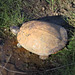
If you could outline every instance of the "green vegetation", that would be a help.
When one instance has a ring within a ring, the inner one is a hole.
[[[56,9],[57,7],[58,6],[54,6],[55,2],[55,0],[46,0],[46,1],[50,6],[53,13]]]
[[[60,13],[61,15],[66,16],[67,19],[66,21],[67,22],[74,27],[75,27],[75,8],[73,8],[73,4],[75,1],[74,0],[65,0],[64,2],[63,0],[57,0],[56,2],[55,0],[45,0],[50,5],[51,9],[52,12],[54,12],[54,13],[57,12],[57,10],[59,10],[60,9],[60,12],[63,12],[63,13]],[[58,8],[60,8],[58,9]]]
[[[23,11],[22,13],[22,9],[23,3],[22,5],[22,0],[0,0],[0,29],[3,28],[9,29],[9,27],[15,25],[17,26],[23,23],[23,22],[31,20],[32,19],[27,18],[29,17],[25,15]],[[75,32],[73,29],[73,32],[71,31],[73,35],[72,34],[69,40],[68,38],[68,43],[66,47],[62,50],[57,53],[58,54],[53,54],[50,58],[50,59],[54,64],[55,66],[56,64],[56,67],[60,66],[64,66],[65,67],[63,67],[59,69],[58,68],[52,71],[55,71],[53,72],[49,72],[54,74],[52,75],[74,75],[75,73],[75,63],[74,65],[75,61]],[[71,3],[71,0],[65,0],[65,2],[62,0],[44,0],[49,4],[50,4],[52,11],[53,12],[56,10],[58,6],[59,4],[60,7],[60,11],[61,9],[65,9],[68,10],[61,15],[66,16],[67,20],[66,20],[69,24],[70,25],[73,27],[75,27],[75,13],[72,9],[71,11],[71,8],[67,5]],[[6,34],[1,31],[3,30],[0,30],[0,36],[4,35]],[[58,5],[55,6],[54,7],[55,3],[58,4]],[[70,64],[72,63],[74,64],[70,65],[67,64]],[[27,4],[25,3],[25,5],[29,5]],[[63,65],[67,65],[69,66],[65,66]]]
[[[26,19],[28,18],[24,17],[24,13],[22,11],[22,2],[21,1],[23,0],[7,0],[9,1],[5,0],[0,0],[0,27],[9,27],[9,26],[22,24],[25,19]]]
[[[67,22],[74,27],[75,27],[75,13],[71,12],[68,14],[67,15]]]
[[[74,0],[66,0],[64,1],[58,0],[58,4],[59,4],[61,10],[59,11],[63,10],[63,14],[62,15],[66,16],[67,20],[66,20],[71,26],[75,27],[75,8],[73,8],[73,2],[75,2]]]
[[[47,3],[50,4],[50,0],[46,0]]]
[[[51,74],[51,75],[74,75],[75,74],[75,33],[69,41],[68,45],[63,50],[60,50],[57,54],[54,54],[50,58],[51,61],[52,61],[53,64],[56,65],[56,68],[52,69],[50,72],[52,72],[47,75]],[[51,74],[52,73],[52,74]]]

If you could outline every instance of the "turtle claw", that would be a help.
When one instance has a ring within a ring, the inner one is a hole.
[[[17,47],[19,48],[23,47],[18,43],[17,42]]]
[[[49,57],[48,56],[44,56],[40,55],[39,58],[43,60],[45,60]]]

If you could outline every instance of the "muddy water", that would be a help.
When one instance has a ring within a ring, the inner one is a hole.
[[[17,73],[15,72],[11,72],[13,71],[22,72],[28,74],[30,73],[30,74],[31,75],[31,73],[36,73],[40,72],[41,70],[42,72],[48,69],[50,69],[54,67],[56,67],[51,63],[50,59],[44,60],[39,59],[39,56],[30,52],[23,48],[19,48],[15,45],[17,45],[17,40],[13,38],[14,39],[6,39],[1,51],[4,51],[2,52],[1,53],[1,58],[0,59],[4,59],[2,60],[0,60],[0,65],[2,66],[3,65],[9,70],[3,69],[2,70],[2,75],[18,75],[16,74],[21,75],[22,75],[22,74]],[[24,75],[26,74],[23,74]]]

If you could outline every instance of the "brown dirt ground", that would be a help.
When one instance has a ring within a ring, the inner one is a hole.
[[[2,69],[0,66],[0,68],[2,71],[2,75],[46,75],[47,71],[48,70],[49,70],[57,66],[58,66],[60,65],[56,63],[59,61],[53,60],[55,61],[51,61],[49,57],[47,60],[43,60],[39,59],[38,55],[36,55],[30,52],[23,48],[17,48],[16,43],[17,45],[17,41],[15,36],[12,38],[10,38],[11,34],[10,36],[8,35],[12,33],[9,31],[6,33],[5,31],[5,36],[0,36],[0,38],[4,38],[0,41],[3,41],[3,46],[0,42],[0,64],[3,65],[7,63],[6,68],[10,70]],[[57,10],[52,11],[50,4],[48,3],[44,0],[23,0],[23,4],[25,1],[26,5],[21,6],[23,7],[22,13],[23,11],[27,17],[31,20],[36,19],[43,21],[44,21],[56,24],[61,25],[67,29],[71,28],[73,27],[69,27],[65,21],[60,17],[62,16],[58,16],[64,13],[64,11],[67,11],[63,8],[64,9],[58,8],[55,9]],[[23,72],[27,74],[22,74],[9,71],[9,70]],[[54,8],[57,7],[61,6],[56,3],[54,6]],[[11,57],[9,61],[8,60],[8,64],[7,61],[9,58],[11,54]],[[62,0],[63,2],[66,0]],[[65,26],[66,25],[68,26]]]

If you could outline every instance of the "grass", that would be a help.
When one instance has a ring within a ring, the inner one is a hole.
[[[75,73],[75,34],[74,34],[71,39],[70,39],[68,44],[64,49],[59,51],[57,54],[53,54],[50,58],[50,59],[55,66],[56,64],[56,68],[52,69],[51,71],[50,69],[50,73],[49,71],[47,75],[74,75]]]
[[[13,0],[7,0],[9,1],[5,0],[0,0],[0,27],[6,27],[7,28],[13,25],[17,25],[22,24],[26,19],[27,21],[27,17],[25,17],[24,13],[22,11],[22,0],[15,0],[17,1]]]
[[[22,0],[0,0],[0,29],[3,28],[9,29],[10,26],[15,25],[17,26],[21,24],[26,21],[27,21],[31,20],[26,16],[22,10]],[[75,32],[74,30],[73,34],[70,39],[67,40],[69,40],[67,45],[64,49],[60,51],[56,54],[51,56],[50,59],[53,63],[55,66],[56,64],[56,67],[60,66],[64,66],[64,67],[60,68],[61,69],[58,68],[52,71],[49,71],[51,72],[47,75],[74,75],[75,73],[75,64],[71,65],[70,65],[67,64],[75,63]],[[71,26],[75,27],[75,14],[69,10],[66,14],[65,16],[67,17],[67,21]],[[47,0],[45,1],[49,4],[51,4],[52,11],[56,10],[56,7],[55,9],[54,4],[57,3],[53,0],[49,1],[51,0]],[[61,6],[60,8],[62,9],[65,8],[62,4],[61,0],[58,0],[58,4],[59,2]],[[1,29],[0,31],[0,36],[5,35]],[[69,66],[65,66],[63,65],[67,65]],[[65,0],[67,1],[69,0]],[[26,6],[26,3],[25,4]]]
[[[68,13],[67,16],[67,22],[74,27],[75,27],[75,13],[71,12],[70,11],[70,16]]]
[[[58,4],[59,4],[60,11],[63,10],[63,11],[62,15],[66,17],[68,19],[66,20],[69,24],[70,25],[74,27],[75,27],[75,10],[72,6],[72,2],[74,2],[74,0],[69,0],[61,1],[63,0],[58,0]]]
[[[54,7],[55,1],[53,0],[49,1],[51,0],[45,0],[51,7],[52,12],[54,12],[55,11],[57,7]]]

